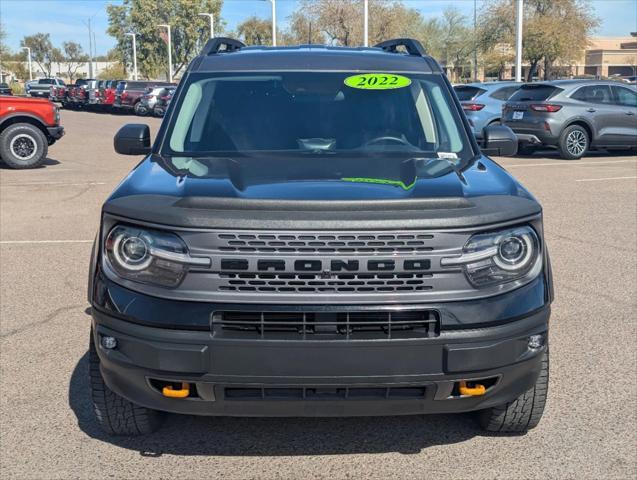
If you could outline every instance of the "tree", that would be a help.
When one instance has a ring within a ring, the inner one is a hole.
[[[52,65],[58,52],[55,51],[50,39],[50,34],[46,33],[39,33],[29,36],[25,36],[21,42],[21,47],[29,47],[31,50],[31,54],[32,60],[38,65],[40,69],[47,77],[51,76]]]
[[[97,78],[101,80],[122,79],[126,79],[128,74],[123,64],[119,62],[116,62],[111,65],[105,68],[98,74]]]
[[[198,15],[201,12],[209,12],[214,14],[216,19],[220,19],[220,13],[223,0],[123,0],[122,5],[107,5],[109,25],[107,32],[117,40],[117,50],[123,64],[132,66],[132,46],[131,37],[125,34],[134,31],[137,35],[136,39],[138,59],[138,68],[142,76],[149,78],[154,77],[167,70],[167,45],[160,36],[162,30],[157,27],[158,23],[171,25],[173,67],[175,77],[194,58],[208,39],[210,34],[208,20]],[[217,31],[223,27],[223,22],[217,21]]]
[[[76,74],[81,65],[89,61],[89,56],[83,52],[82,46],[78,42],[69,41],[63,43],[63,47],[67,70],[67,74],[70,83],[73,83],[76,77]]]
[[[237,26],[237,34],[247,45],[264,45],[272,43],[272,25],[270,20],[260,19],[254,16],[253,15]]]
[[[363,45],[363,3],[359,0],[302,0],[298,9],[289,17],[289,28],[283,37],[286,42],[295,43],[326,43],[345,46]],[[381,41],[397,37],[408,36],[416,30],[422,21],[420,14],[415,10],[408,8],[399,0],[369,0],[369,40],[372,45]]]
[[[541,62],[544,62],[544,77],[550,79],[552,67],[555,63],[567,64],[580,56],[587,45],[590,34],[597,28],[599,21],[592,11],[589,0],[526,0],[524,6],[523,59],[531,65],[526,79],[531,80]],[[480,48],[487,53],[500,44],[515,45],[515,20],[516,16],[514,4],[509,0],[486,0],[480,15],[479,30]]]
[[[444,10],[442,19],[440,23],[440,35],[439,39],[442,44],[442,53],[441,60],[447,68],[451,68],[463,78],[465,75],[465,68],[470,62],[469,58],[474,48],[474,38],[472,30],[467,25],[467,17],[454,7],[448,7]]]

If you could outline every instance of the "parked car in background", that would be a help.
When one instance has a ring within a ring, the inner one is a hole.
[[[34,168],[41,165],[46,158],[48,147],[54,143],[64,135],[64,129],[59,123],[60,119],[58,107],[48,100],[28,98],[14,96],[10,97],[0,97],[0,160],[10,167],[16,169]]]
[[[152,113],[158,101],[159,97],[166,93],[166,87],[160,86],[149,88],[142,96],[140,100],[135,107],[135,112],[137,115],[144,116]]]
[[[474,135],[478,138],[482,137],[483,128],[491,124],[497,124],[501,122],[502,106],[504,103],[513,93],[519,89],[522,83],[512,82],[489,82],[487,83],[474,83],[462,85],[457,85],[453,87],[462,105],[463,109],[473,128]]]
[[[611,81],[559,80],[559,81],[525,84],[504,104],[502,117],[503,122],[517,134],[520,144],[522,153],[528,153],[538,146],[556,147],[563,159],[579,159],[591,148],[602,148],[623,150],[637,148],[637,88]]]
[[[67,104],[63,105],[66,107],[75,108],[80,108],[86,103],[87,95],[87,90],[89,82],[93,81],[94,79],[83,79],[77,79],[75,83],[69,90],[67,97]]]
[[[86,86],[86,92],[85,103],[92,106],[95,106],[101,103],[101,95],[99,87],[101,80],[89,80]]]
[[[50,93],[51,86],[61,86],[65,85],[64,81],[58,78],[43,78],[36,81],[38,82],[28,82],[25,88],[27,95],[34,97],[41,97],[48,98]]]
[[[99,86],[100,90],[101,100],[101,104],[107,107],[111,107],[115,101],[116,89],[117,85],[121,80],[107,80]]]
[[[51,85],[50,89],[49,100],[60,103],[65,103],[67,95],[68,87],[65,85]]]
[[[0,95],[12,95],[12,90],[8,84],[6,83],[0,83]]]
[[[132,81],[125,80],[118,83],[116,91],[116,96],[113,105],[114,108],[127,109],[135,109],[141,98],[149,88],[159,86],[174,86],[174,84],[164,82]]]
[[[163,117],[168,107],[176,89],[176,87],[167,87],[162,94],[160,94],[157,100],[153,109],[153,115],[157,117]]]
[[[632,85],[637,85],[637,76],[626,76],[628,77],[623,77],[624,81]]]

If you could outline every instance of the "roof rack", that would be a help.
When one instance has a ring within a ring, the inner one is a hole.
[[[425,56],[426,54],[425,50],[421,43],[417,40],[409,38],[398,38],[381,42],[375,45],[376,48],[380,48],[385,51],[389,53],[399,53],[396,47],[404,47],[408,54],[414,56]]]
[[[246,47],[246,45],[240,41],[231,38],[223,37],[218,37],[208,40],[202,51],[202,55],[206,56],[221,53],[227,53],[235,51],[240,49]]]

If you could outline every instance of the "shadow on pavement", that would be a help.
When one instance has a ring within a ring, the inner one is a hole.
[[[36,167],[35,170],[49,167],[61,164],[59,161],[51,158],[47,157],[41,166]],[[0,170],[4,169],[9,170],[14,170],[0,160]]]
[[[155,457],[163,455],[250,456],[331,455],[341,454],[396,452],[406,454],[415,454],[431,446],[463,442],[482,433],[469,415],[449,415],[341,418],[255,418],[203,417],[168,414],[162,427],[157,433],[143,437],[111,437],[102,432],[93,415],[90,394],[87,351],[78,362],[71,377],[69,388],[69,404],[77,418],[80,429],[90,437],[119,447],[138,451],[142,456]]]

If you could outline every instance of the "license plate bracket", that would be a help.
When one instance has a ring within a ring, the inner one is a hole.
[[[523,111],[514,111],[513,113],[513,117],[511,117],[515,120],[519,120],[523,119],[524,113]]]

